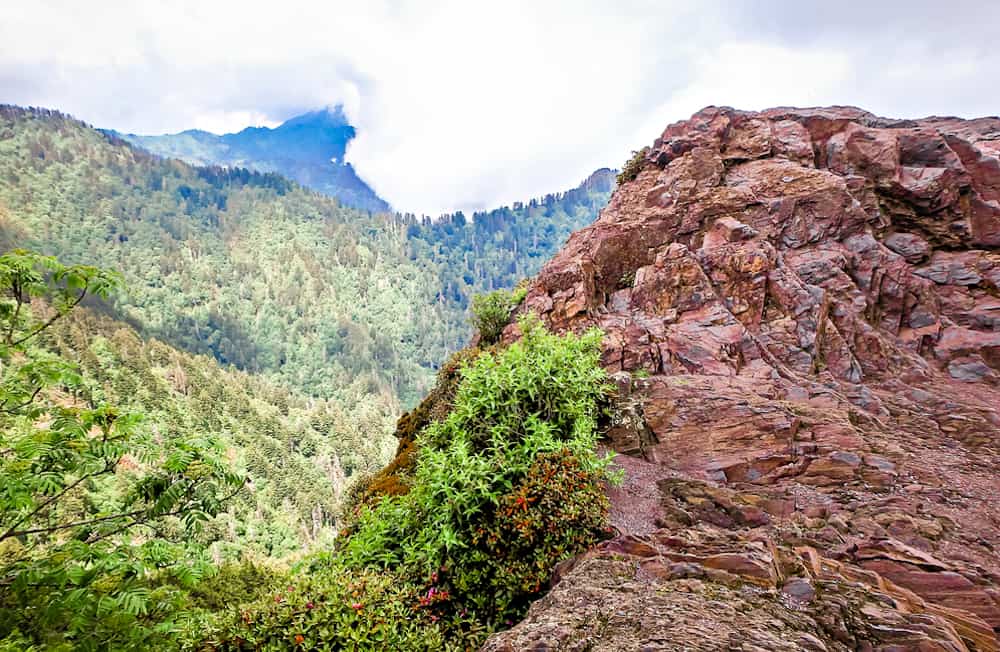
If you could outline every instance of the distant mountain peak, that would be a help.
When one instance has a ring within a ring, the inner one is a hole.
[[[277,130],[304,125],[320,127],[337,127],[350,126],[342,105],[338,104],[301,114],[290,118],[274,129]]]
[[[377,212],[390,210],[389,206],[357,175],[353,167],[345,161],[348,144],[356,136],[356,130],[349,122],[342,106],[338,104],[294,116],[276,127],[248,127],[238,132],[219,135],[194,129],[175,134],[156,136],[122,135],[126,140],[162,156],[178,158],[197,165],[216,165],[245,167],[263,172],[278,172],[305,186],[337,198],[346,205]]]
[[[579,186],[591,191],[604,192],[609,192],[613,191],[616,185],[616,171],[606,167],[603,167],[596,170],[587,177]]]

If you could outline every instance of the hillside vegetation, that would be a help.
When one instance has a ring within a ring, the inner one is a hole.
[[[397,216],[406,223],[411,260],[429,260],[438,265],[440,290],[443,296],[466,308],[472,295],[500,289],[511,289],[521,280],[532,276],[556,253],[572,232],[592,222],[607,202],[615,186],[615,172],[605,168],[596,171],[578,187],[564,193],[553,194],[493,210],[475,213],[469,218],[462,212],[446,215],[437,220],[407,215]]]
[[[295,535],[316,538],[345,484],[338,446],[346,458],[376,459],[370,432],[344,433],[335,405],[306,402],[245,373],[221,370],[212,359],[182,354],[156,341],[144,342],[130,329],[79,307],[91,295],[105,300],[121,289],[121,275],[91,266],[66,266],[52,258],[19,249],[0,257],[0,559],[0,650],[104,650],[468,649],[524,613],[556,563],[587,548],[606,534],[607,502],[601,485],[608,462],[595,454],[598,412],[606,391],[605,374],[598,364],[601,332],[556,337],[529,315],[518,323],[524,339],[505,348],[468,349],[441,378],[439,417],[421,426],[412,465],[394,496],[371,493],[352,505],[349,528],[291,566],[282,557],[303,547]]]
[[[172,617],[180,610],[186,591],[213,571],[200,537],[205,522],[221,514],[243,490],[243,477],[228,465],[221,442],[205,431],[178,436],[149,427],[143,415],[107,402],[101,392],[71,361],[49,351],[40,341],[88,296],[108,297],[122,286],[119,274],[90,266],[65,266],[53,258],[18,250],[0,257],[0,547],[0,650],[138,649],[147,644],[162,641]]]
[[[196,168],[174,160],[161,159],[58,113],[9,107],[0,110],[0,240],[55,254],[68,263],[97,264],[122,271],[130,291],[116,304],[117,314],[146,334],[191,352],[208,354],[225,364],[262,375],[309,395],[346,401],[356,383],[367,383],[371,395],[397,397],[403,405],[411,405],[430,388],[437,365],[470,337],[466,308],[474,292],[507,286],[536,271],[573,229],[591,221],[610,194],[607,182],[589,183],[574,191],[485,214],[472,221],[459,214],[435,223],[406,216],[375,215],[345,207],[333,199],[305,189],[279,176],[238,169]]]
[[[214,541],[213,552],[219,559],[238,558],[245,552],[280,558],[333,535],[340,509],[342,494],[351,481],[371,474],[386,462],[396,443],[390,435],[397,405],[385,396],[380,402],[362,382],[341,389],[342,400],[308,398],[259,376],[220,366],[213,358],[181,351],[155,339],[142,339],[133,328],[92,310],[78,309],[51,327],[40,342],[45,349],[76,365],[94,395],[122,409],[143,414],[145,426],[166,439],[180,441],[208,436],[219,441],[233,467],[245,475],[251,490],[231,501],[225,510],[207,525],[206,541]]]
[[[384,433],[391,427],[393,404],[378,405],[359,388],[360,399],[345,405],[301,397],[254,375],[222,368],[212,358],[180,352],[156,340],[142,340],[132,328],[80,306],[90,297],[107,298],[122,290],[119,274],[89,266],[64,266],[55,259],[18,249],[0,257],[0,583],[0,650],[177,649],[176,631],[192,614],[218,609],[267,589],[293,558],[333,544],[346,486],[384,464],[396,442]],[[235,581],[239,595],[227,593]]]

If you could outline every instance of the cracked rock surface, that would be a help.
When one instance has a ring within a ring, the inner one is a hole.
[[[621,185],[596,223],[577,232],[535,278],[520,309],[537,312],[554,331],[604,329],[603,363],[618,384],[622,416],[609,429],[608,445],[620,453],[626,484],[610,490],[618,536],[557,573],[558,584],[521,624],[490,639],[486,650],[998,650],[1000,625],[1000,118],[890,120],[853,108],[773,109],[757,113],[710,107],[666,129],[651,147],[638,177]],[[504,338],[518,337],[513,324]]]

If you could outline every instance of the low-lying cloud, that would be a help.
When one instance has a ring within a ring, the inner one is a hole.
[[[841,2],[835,10],[800,2],[495,2],[388,0],[359,3],[288,0],[281,3],[105,0],[99,3],[54,0],[0,7],[0,101],[63,109],[95,125],[140,133],[164,133],[195,127],[223,133],[251,125],[272,125],[303,111],[341,103],[360,132],[347,157],[366,180],[398,209],[433,214],[446,210],[486,208],[573,186],[596,167],[621,165],[631,150],[652,141],[668,122],[684,118],[708,103],[747,108],[811,104],[855,104],[884,115],[956,114],[966,116],[1000,113],[1000,56],[993,44],[1000,6],[991,3]]]

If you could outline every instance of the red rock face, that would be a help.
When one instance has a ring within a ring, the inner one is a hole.
[[[980,624],[1000,632],[1000,119],[888,120],[851,107],[775,110],[753,113],[712,107],[667,128],[654,144],[638,177],[620,187],[596,223],[576,233],[535,279],[520,310],[537,312],[557,332],[598,326],[605,331],[603,364],[619,381],[639,425],[612,429],[610,444],[667,476],[733,492],[732,500],[758,510],[752,519],[730,517],[720,524],[737,534],[763,528],[780,544],[807,545],[824,558],[882,578],[979,627],[968,649],[985,649]],[[653,535],[664,515],[629,515],[628,497],[643,490],[615,494],[623,531]],[[694,527],[705,519],[696,509],[676,527]]]

